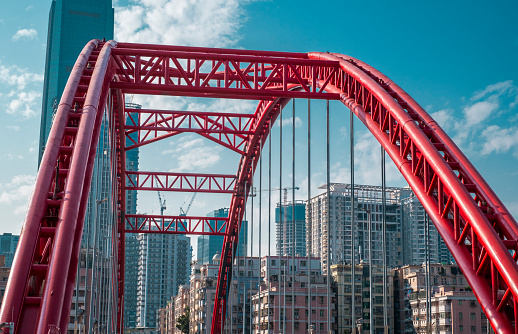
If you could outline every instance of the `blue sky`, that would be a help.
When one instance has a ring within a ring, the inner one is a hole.
[[[290,51],[326,51],[342,53],[358,58],[379,69],[402,87],[435,118],[462,149],[516,217],[518,213],[518,80],[518,1],[498,1],[490,4],[485,1],[342,1],[330,2],[296,1],[184,0],[173,1],[155,0],[119,0],[114,5],[116,9],[116,40],[152,43]],[[36,173],[37,153],[48,15],[51,1],[20,1],[6,1],[0,14],[0,110],[0,139],[2,143],[0,172],[0,232],[19,233]],[[198,137],[188,135],[156,146],[143,149],[141,167],[148,170],[159,164],[169,164],[169,169],[183,171],[218,171],[235,174],[238,157]],[[332,103],[333,135],[332,182],[348,182],[348,110],[336,103]],[[379,146],[358,121],[356,136],[357,182],[375,184],[379,178]],[[254,101],[206,101],[172,98],[135,97],[135,102],[158,107],[244,111],[251,112],[255,106]],[[199,195],[193,205],[193,214],[201,214],[228,205],[228,198],[215,200]],[[322,150],[315,149],[312,184],[321,185],[325,179]],[[159,212],[157,194],[145,194],[139,206],[141,212]],[[304,139],[306,102],[297,101],[297,138]],[[291,184],[291,144],[283,150],[285,175],[283,185]],[[301,189],[296,195],[302,199],[307,195],[305,167],[297,167],[296,180]],[[188,197],[167,194],[171,215]],[[390,185],[405,186],[402,179],[392,167],[388,172]],[[315,111],[312,126],[323,130],[324,118]],[[300,160],[306,147],[297,141],[297,163],[306,164]],[[321,130],[313,141],[316,148],[325,139]],[[314,102],[314,110],[323,109],[322,103]],[[274,148],[278,136],[278,126],[273,135]],[[278,186],[278,174],[274,171],[276,179],[273,186]],[[291,132],[285,129],[285,142]],[[273,194],[272,199],[277,200],[280,194]],[[278,164],[278,158],[273,158],[272,164]]]

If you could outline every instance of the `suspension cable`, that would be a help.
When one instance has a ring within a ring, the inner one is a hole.
[[[255,192],[253,184],[254,184],[254,180],[252,176],[251,180],[250,189],[252,193],[251,198],[250,230],[250,257],[251,261],[250,266],[251,275],[249,279],[249,289],[250,297],[249,301],[250,305],[249,310],[249,316],[250,322],[249,330],[250,334],[254,333],[253,332],[253,319],[254,321],[253,312],[253,305],[252,298],[253,294],[254,276],[254,264],[253,251],[254,239],[253,241],[254,233],[253,235],[254,227],[254,202]],[[246,322],[244,322],[243,327],[244,329],[246,326]],[[245,330],[242,332],[245,333]]]
[[[279,116],[280,131],[279,148],[279,220],[280,218],[279,227],[279,231],[282,226],[283,235],[279,235],[279,246],[280,253],[276,255],[280,256],[280,264],[285,263],[283,259],[286,247],[286,238],[283,236],[286,236],[286,220],[284,216],[286,212],[286,207],[282,207],[287,203],[283,203],[282,188],[282,156],[283,124],[282,125],[283,119],[282,118],[283,108],[281,108]],[[279,269],[279,289],[281,289],[281,284],[280,279],[283,279],[282,289],[283,303],[283,308],[279,307],[279,315],[282,309],[282,332],[286,331],[286,280],[287,274],[284,268],[284,275],[280,275],[283,273]],[[280,294],[279,296],[279,306],[280,304]],[[282,266],[279,267],[282,269]]]
[[[261,294],[261,274],[260,276],[261,268],[261,253],[262,221],[262,191],[260,191],[262,188],[262,170],[263,172],[262,163],[262,154],[259,158],[259,214],[258,218],[259,220],[259,246],[258,253],[259,261],[258,265],[259,269],[258,282],[258,293],[259,297],[258,304],[258,330],[261,330],[262,319],[261,300],[262,299]]]
[[[330,127],[329,100],[327,100],[326,107],[326,185],[327,207],[326,209],[327,213],[327,251],[326,258],[327,270],[326,274],[327,292],[327,330],[329,334],[331,331],[331,305],[330,294],[331,286],[330,282],[331,274],[331,243],[330,245],[331,240],[330,236],[331,230],[331,211],[330,184]]]
[[[307,203],[306,207],[307,213],[307,217],[308,222],[311,222],[311,228],[313,223],[311,199],[311,135],[311,101],[312,100],[308,99],[308,112],[307,129],[308,133],[307,144],[307,159],[308,163],[307,170],[307,194]],[[311,259],[313,239],[312,234],[313,230],[312,228],[306,232],[310,237],[308,238],[310,242],[307,248],[308,268],[308,330],[312,330],[312,307],[311,284]]]
[[[271,187],[271,179],[272,169],[271,158],[272,154],[271,149],[271,132],[268,137],[269,145],[269,164],[268,169],[269,167],[268,176],[268,246],[267,269],[267,281],[269,286],[268,289],[268,298],[267,302],[268,308],[268,334],[270,330],[270,301],[271,279],[270,275],[271,249]],[[272,124],[270,124],[271,129]]]
[[[381,145],[381,167],[382,189],[382,238],[383,268],[383,315],[384,333],[388,334],[388,314],[387,291],[387,252],[386,229],[386,179],[385,150]]]
[[[292,101],[292,255],[292,259],[293,266],[295,262],[296,246],[295,209],[295,98]],[[295,294],[295,270],[292,270],[292,297],[291,295],[293,306],[294,306]],[[294,332],[295,324],[295,308],[296,307],[292,307],[292,332]]]
[[[354,180],[354,116],[352,111],[350,111],[350,173],[351,185],[350,189],[351,209],[351,279],[352,291],[351,289],[352,297],[352,319],[351,323],[352,329],[352,333],[356,333],[356,317],[355,278],[355,211]]]

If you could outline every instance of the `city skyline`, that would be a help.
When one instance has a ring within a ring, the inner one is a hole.
[[[114,51],[110,60],[94,52],[84,66],[78,90],[69,91],[73,113],[60,108],[56,124],[65,129],[65,140],[55,141],[45,157],[35,193],[38,202],[30,206],[29,224],[23,229],[12,275],[28,280],[9,280],[1,321],[11,318],[20,329],[34,326],[23,318],[41,304],[39,329],[58,324],[64,328],[69,320],[68,306],[75,290],[75,313],[77,322],[81,294],[72,285],[86,210],[83,244],[93,243],[92,294],[112,305],[90,307],[88,328],[94,326],[91,310],[95,309],[98,325],[115,327],[115,304],[125,293],[111,285],[123,248],[116,247],[116,226],[138,234],[139,254],[139,302],[136,322],[144,327],[157,314],[147,308],[155,287],[147,285],[154,274],[147,269],[172,266],[170,257],[153,259],[148,253],[156,246],[154,231],[194,234],[218,234],[199,212],[230,207],[216,297],[225,301],[232,275],[223,275],[230,267],[240,231],[235,219],[250,221],[250,229],[242,227],[240,237],[249,238],[250,256],[271,256],[275,248],[275,206],[282,202],[282,189],[294,189],[283,201],[310,201],[329,192],[330,185],[353,183],[378,188],[386,169],[387,189],[405,189],[404,174],[434,220],[495,327],[516,325],[494,310],[500,292],[518,294],[512,282],[518,271],[505,243],[516,238],[513,220],[492,193],[493,189],[516,216],[518,202],[515,197],[518,154],[518,89],[515,58],[518,42],[513,32],[512,6],[489,6],[476,2],[467,7],[457,4],[444,8],[422,4],[393,8],[381,2],[375,6],[337,4],[333,11],[312,2],[215,1],[115,0],[115,39],[130,42],[236,48],[231,50],[184,48],[186,56],[159,46],[163,58],[149,57],[149,46],[109,43],[104,46]],[[0,118],[5,129],[0,134],[5,143],[0,192],[0,211],[5,211],[0,231],[18,233],[35,176],[30,170],[40,145],[31,137],[33,133],[44,139],[56,92],[46,84],[61,80],[48,76],[54,66],[72,70],[66,63],[57,65],[47,51],[44,80],[37,67],[38,52],[29,52],[43,36],[37,19],[24,21],[42,11],[37,3],[8,4],[17,18],[0,16],[0,26],[9,30],[3,43],[11,46],[0,58]],[[379,245],[372,249],[371,219],[377,232],[381,229],[379,205],[368,201],[349,214],[352,227],[355,219],[370,231],[347,236],[347,215],[307,229],[312,239],[327,237],[307,249],[320,257],[326,272],[337,257],[347,256],[347,247],[334,251],[344,241],[356,240],[361,247],[348,249],[360,259],[369,258],[370,272],[376,262]],[[137,142],[139,175],[153,175],[154,184],[137,183],[130,194],[135,223],[124,222],[124,198],[114,182],[125,182],[124,141],[130,127],[122,126],[124,102],[140,105]],[[406,234],[395,224],[388,224],[390,266],[401,266],[398,238],[423,237],[421,226]],[[53,16],[61,0],[52,3],[46,48],[52,51],[58,39],[62,50],[72,46],[63,35],[76,27],[57,29]],[[127,100],[107,99],[119,117],[95,118],[96,99],[111,88]],[[257,104],[256,98],[269,99],[277,94],[286,110],[263,108],[264,116],[251,121],[249,135],[241,121],[249,119]],[[190,272],[191,246],[188,240],[180,252],[185,276]],[[90,20],[102,14],[73,7],[64,12]],[[350,54],[377,67],[394,79],[393,83],[361,62],[334,53]],[[482,45],[490,50],[489,59],[500,66],[482,66],[486,60],[472,48]],[[326,52],[305,54],[246,51],[241,49],[261,49],[289,51],[321,50]],[[100,144],[88,147],[93,122],[101,129]],[[213,332],[219,329],[224,302],[214,306]],[[460,147],[492,186],[491,190],[456,149]],[[43,97],[42,132],[31,129],[38,112]],[[190,123],[174,123],[178,114],[194,120],[205,114],[205,123]],[[485,274],[488,258],[505,281]],[[399,84],[437,120],[433,122],[395,83]],[[396,163],[380,166],[386,157],[376,137]],[[144,118],[159,113],[162,121],[140,124]],[[161,181],[158,175],[175,176],[181,185]],[[407,217],[428,228],[422,213]],[[88,206],[87,200],[92,162],[96,163]],[[196,201],[185,199],[185,191],[201,192]],[[370,19],[384,24],[369,26],[364,15],[368,9]],[[207,174],[224,179],[225,190]],[[515,307],[504,296],[503,303],[509,312]],[[478,239],[486,254],[481,264],[478,244]],[[411,49],[387,41],[403,40]],[[313,20],[318,14],[327,15],[323,23]],[[347,196],[335,202],[346,209]],[[464,256],[472,255],[474,273]],[[160,125],[166,136],[149,129]],[[164,306],[161,291],[157,296],[157,306]],[[99,90],[94,89],[104,76],[107,80]],[[421,13],[425,13],[432,24],[424,24]],[[85,266],[87,275],[90,253],[87,249]],[[87,277],[80,268],[78,274],[87,284]],[[230,129],[237,118],[240,129]],[[212,65],[213,69],[206,77],[203,72]],[[451,143],[439,125],[453,138]],[[189,236],[171,236],[175,241]],[[161,225],[155,221],[160,210]],[[104,75],[102,63],[109,68]],[[399,213],[395,207],[386,212]]]
[[[373,18],[396,13],[395,21],[366,27],[357,37],[345,36],[332,29],[332,20],[322,23],[328,32],[323,34],[295,21],[325,10],[309,2],[298,2],[293,16],[281,20],[278,14],[265,14],[292,10],[294,2],[278,4],[263,2],[211,2],[210,7],[203,1],[194,2],[174,12],[165,2],[119,1],[114,5],[116,12],[115,38],[124,41],[182,44],[276,50],[307,51],[316,50],[342,52],[366,61],[386,73],[412,95],[445,129],[465,152],[514,215],[518,213],[518,202],[513,196],[514,187],[518,184],[518,173],[512,169],[518,158],[516,147],[518,132],[516,113],[517,90],[516,86],[517,70],[511,56],[518,48],[518,41],[512,33],[511,13],[517,4],[509,2],[489,7],[481,2],[473,2],[468,9],[454,3],[446,12],[437,6],[422,5],[406,8],[378,3],[371,14]],[[4,45],[10,46],[0,57],[0,70],[4,76],[0,83],[0,104],[4,111],[0,116],[5,128],[0,138],[14,144],[4,147],[3,158],[10,163],[2,166],[0,208],[7,215],[0,231],[19,234],[36,171],[37,161],[37,130],[40,112],[47,19],[49,1],[40,3],[20,2],[8,4],[0,20]],[[173,168],[181,171],[193,166],[205,171],[224,161],[236,159],[193,136],[186,136],[174,146],[159,146],[142,154],[146,161],[152,156],[162,161],[177,155]],[[379,175],[376,168],[379,157],[371,151],[378,145],[362,127],[356,129],[357,183],[374,184]],[[177,105],[191,104],[194,109],[203,109],[205,105],[220,110],[253,110],[255,103],[233,101],[223,105],[213,101],[201,102],[182,99],[171,99]],[[397,43],[391,44],[376,33],[382,28],[387,32],[400,34],[413,43],[412,53],[402,50]],[[501,66],[487,70],[477,65],[487,61],[487,56],[473,51],[478,39],[488,43],[491,54]],[[347,160],[333,157],[332,182],[348,182]],[[193,214],[229,205],[227,199],[209,206],[210,198],[201,196],[193,204]],[[155,193],[143,197],[138,207],[141,212],[160,212]],[[324,168],[315,166],[312,178],[312,195],[316,194],[316,187],[324,182]],[[296,183],[302,186],[295,199],[306,199],[307,183],[303,170],[298,170]],[[341,146],[347,143],[347,123],[331,128]],[[387,183],[392,186],[404,186],[405,182],[391,166]],[[440,25],[422,26],[416,13],[425,12]],[[351,13],[361,13],[365,5],[354,4],[349,8],[340,8]],[[181,197],[165,194],[168,203],[183,202]],[[307,121],[302,114],[297,120],[297,127],[303,129]],[[349,15],[350,24],[360,26],[357,15]],[[221,9],[221,18],[212,17],[207,12]],[[151,22],[154,17],[163,25],[161,30]],[[278,203],[278,194],[272,192],[272,202]],[[456,14],[462,11],[466,19],[459,20]],[[147,102],[145,98],[135,97],[135,102]],[[192,31],[193,26],[197,26],[202,33]],[[487,25],[477,24],[483,18]],[[223,27],[221,19],[230,23]],[[129,26],[127,18],[134,18]],[[315,101],[315,108],[323,106]],[[281,29],[290,23],[290,29]],[[338,113],[332,105],[332,114]],[[289,124],[289,115],[283,121]],[[407,29],[413,25],[420,29]],[[274,232],[270,237],[275,242]],[[373,41],[362,42],[366,38]]]

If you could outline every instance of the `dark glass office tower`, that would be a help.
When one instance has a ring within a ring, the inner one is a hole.
[[[111,200],[110,183],[110,157],[107,119],[103,121],[99,142],[98,152],[104,152],[96,156],[91,189],[83,233],[82,246],[77,281],[70,313],[71,322],[68,327],[68,331],[74,331],[74,321],[79,321],[78,316],[82,309],[86,311],[81,325],[83,330],[90,332],[94,327],[114,329],[114,318],[108,310],[114,302],[112,296],[114,288],[111,279],[115,260],[110,256],[113,220],[108,204]],[[111,0],[53,0],[50,7],[45,70],[38,160],[40,163],[52,123],[52,119],[69,76],[79,54],[86,44],[93,39],[113,39],[114,27],[114,12]]]
[[[52,119],[71,71],[79,54],[86,43],[93,39],[113,39],[114,27],[114,11],[112,5],[112,0],[52,0],[49,18],[45,72],[39,147],[39,163],[51,128]]]

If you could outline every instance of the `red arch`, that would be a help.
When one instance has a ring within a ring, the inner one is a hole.
[[[468,280],[496,331],[500,333],[512,333],[517,318],[518,276],[517,255],[518,225],[491,189],[467,159],[438,125],[412,98],[382,74],[366,64],[347,56],[325,53],[292,53],[145,45],[92,41],[85,48],[78,59],[61,100],[38,175],[36,186],[13,265],[0,316],[2,322],[14,319],[16,331],[46,333],[50,324],[66,327],[75,278],[84,218],[102,111],[108,105],[115,132],[117,151],[115,164],[118,168],[117,201],[111,205],[119,212],[118,235],[119,268],[118,279],[120,316],[124,273],[124,250],[125,162],[124,93],[164,94],[209,97],[262,99],[247,130],[229,131],[224,125],[210,119],[211,128],[228,136],[224,141],[212,136],[208,128],[187,129],[172,126],[164,136],[153,138],[150,142],[192,130],[242,154],[227,222],[212,327],[214,333],[219,332],[226,305],[226,289],[231,278],[230,263],[238,239],[241,219],[261,149],[281,109],[292,98],[339,99],[356,114],[384,147],[425,207]],[[210,113],[189,113],[193,118],[210,117]],[[232,137],[239,136],[239,146],[233,146]],[[169,122],[165,117],[159,122]]]

